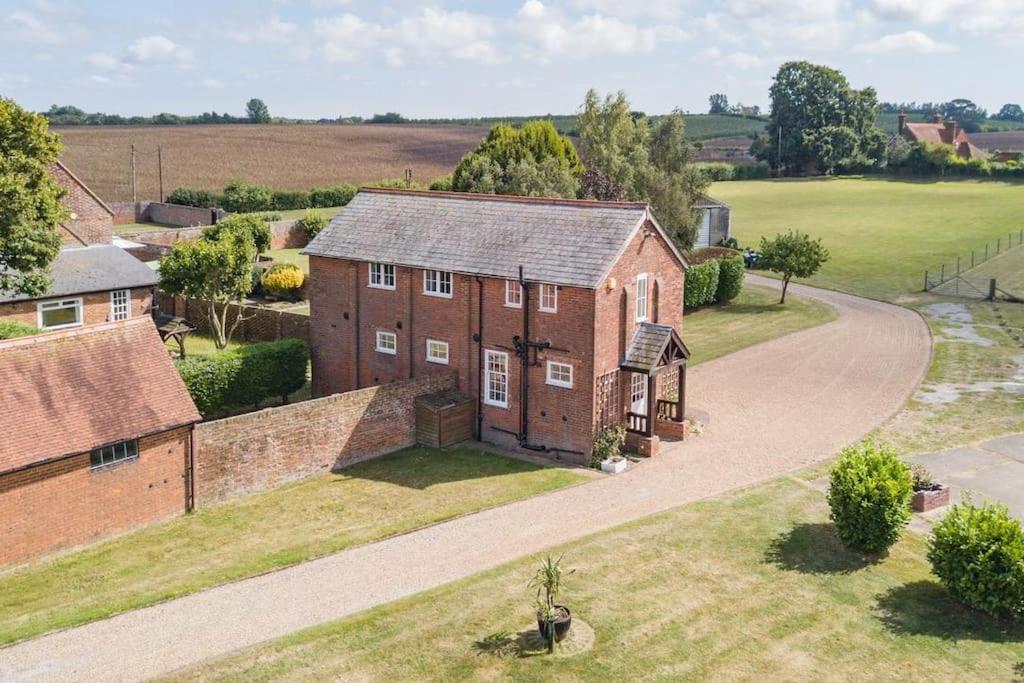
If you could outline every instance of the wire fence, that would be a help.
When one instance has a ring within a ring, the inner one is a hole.
[[[1005,238],[1001,237],[985,243],[984,247],[979,249],[972,249],[970,253],[956,256],[955,261],[940,264],[939,268],[934,270],[925,270],[924,275],[924,291],[931,291],[947,283],[959,281],[963,281],[962,274],[968,272],[979,265],[1013,248],[1021,246],[1024,242],[1024,228],[1014,232],[1008,232]]]

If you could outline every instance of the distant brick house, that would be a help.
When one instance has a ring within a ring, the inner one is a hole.
[[[606,425],[626,422],[641,450],[656,448],[658,431],[678,435],[683,427],[686,349],[681,339],[685,262],[645,203],[601,202],[399,190],[364,189],[304,250],[310,257],[310,331],[314,394],[325,395],[417,376],[445,368],[457,368],[461,390],[477,399],[477,435],[485,441],[543,451],[580,463],[589,457],[595,432]]]
[[[906,113],[900,112],[898,116],[897,133],[909,142],[920,143],[946,144],[954,147],[958,156],[965,159],[979,158],[983,159],[987,158],[987,154],[971,142],[966,132],[953,120],[943,121],[938,113],[933,114],[931,123],[924,123],[906,122]]]
[[[130,529],[144,523],[182,513],[189,505],[191,428],[200,418],[150,319],[138,318],[0,341],[0,411],[9,425],[0,445],[0,564],[18,562],[39,554],[76,545]]]
[[[112,221],[114,213],[65,166],[58,162],[49,170],[65,190],[64,202],[70,213],[70,220],[60,227],[65,246],[51,265],[52,286],[43,297],[31,297],[11,292],[0,292],[0,320],[13,320],[44,329],[52,330],[126,319],[151,313],[154,287],[158,281],[155,272],[123,249],[113,244]]]

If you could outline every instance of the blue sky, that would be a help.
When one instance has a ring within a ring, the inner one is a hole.
[[[806,59],[840,68],[857,88],[872,84],[885,100],[944,100],[964,96],[991,110],[1009,101],[1023,102],[1024,0],[521,0],[506,2],[327,0],[205,1],[0,0],[0,94],[37,110],[55,103],[120,114],[240,112],[248,97],[262,97],[276,116],[326,117],[393,111],[419,117],[569,113],[576,110],[587,88],[627,91],[635,108],[660,113],[674,108],[705,112],[709,93],[725,92],[733,103],[767,105],[770,78],[783,60]]]

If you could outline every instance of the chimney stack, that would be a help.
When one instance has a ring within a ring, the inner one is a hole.
[[[902,134],[904,130],[906,121],[906,116],[905,112],[901,109],[898,115],[898,133]]]
[[[938,124],[942,122],[941,115],[937,112],[933,112],[932,119],[932,123],[934,124]]]
[[[947,141],[951,144],[955,144],[957,133],[957,124],[955,120],[950,119],[945,122],[945,130],[949,140]]]

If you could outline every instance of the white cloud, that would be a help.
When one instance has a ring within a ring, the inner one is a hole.
[[[913,0],[870,0],[867,10],[880,20],[918,24],[947,24],[954,21],[955,28],[969,33],[995,38],[1008,44],[1019,45],[1020,36],[1024,29],[1024,0],[931,0],[923,3]]]
[[[5,25],[5,32],[15,38],[37,44],[60,45],[81,40],[88,36],[86,31],[76,26],[45,22],[29,11],[16,11],[8,15]]]
[[[599,13],[604,15],[625,18],[645,17],[660,20],[668,20],[675,19],[683,15],[684,10],[689,3],[685,0],[647,0],[643,2],[628,2],[621,0],[571,0],[571,4],[575,9]]]
[[[777,47],[797,45],[803,50],[819,51],[836,49],[842,44],[845,35],[847,24],[841,15],[842,5],[840,0],[816,0],[809,2],[802,0],[732,0],[721,5],[721,13],[706,15],[703,20],[705,24],[712,23],[731,34],[745,34],[753,37],[756,43],[766,47]]]
[[[0,73],[0,86],[5,87],[14,87],[26,85],[32,82],[31,78],[23,74]]]
[[[912,30],[901,33],[885,35],[875,40],[858,44],[853,47],[854,52],[866,54],[881,54],[904,53],[930,54],[934,53],[953,52],[959,49],[955,45],[939,42],[919,31]]]
[[[698,55],[698,59],[703,62],[714,63],[718,65],[744,70],[758,67],[762,65],[762,59],[756,55],[747,52],[739,51],[728,53],[723,53],[718,47],[710,47],[701,51]]]
[[[383,32],[382,26],[366,22],[354,14],[347,13],[339,16],[315,20],[313,26],[314,35],[323,42],[321,48],[324,58],[330,62],[355,62],[365,58],[370,50],[378,46]]]
[[[161,35],[152,35],[140,38],[130,44],[127,51],[133,61],[141,63],[159,63],[172,62],[181,65],[185,65],[191,62],[193,58],[192,51]]]
[[[292,39],[298,31],[298,25],[284,21],[277,16],[273,16],[265,22],[251,26],[238,28],[227,31],[226,35],[231,41],[247,44],[286,43]]]
[[[526,0],[517,12],[518,16],[528,19],[537,19],[544,16],[546,9],[543,3],[539,0]]]
[[[542,17],[537,15],[534,8],[528,10],[529,2],[521,7],[518,16],[520,22],[519,31],[526,45],[528,55],[545,61],[556,56],[583,58],[595,55],[608,54],[621,55],[652,52],[659,43],[676,42],[687,39],[686,31],[669,24],[643,26],[618,18],[597,13],[584,16],[574,22],[545,9]]]
[[[222,89],[225,87],[225,83],[217,79],[209,78],[200,80],[198,84],[202,87],[210,89]]]

